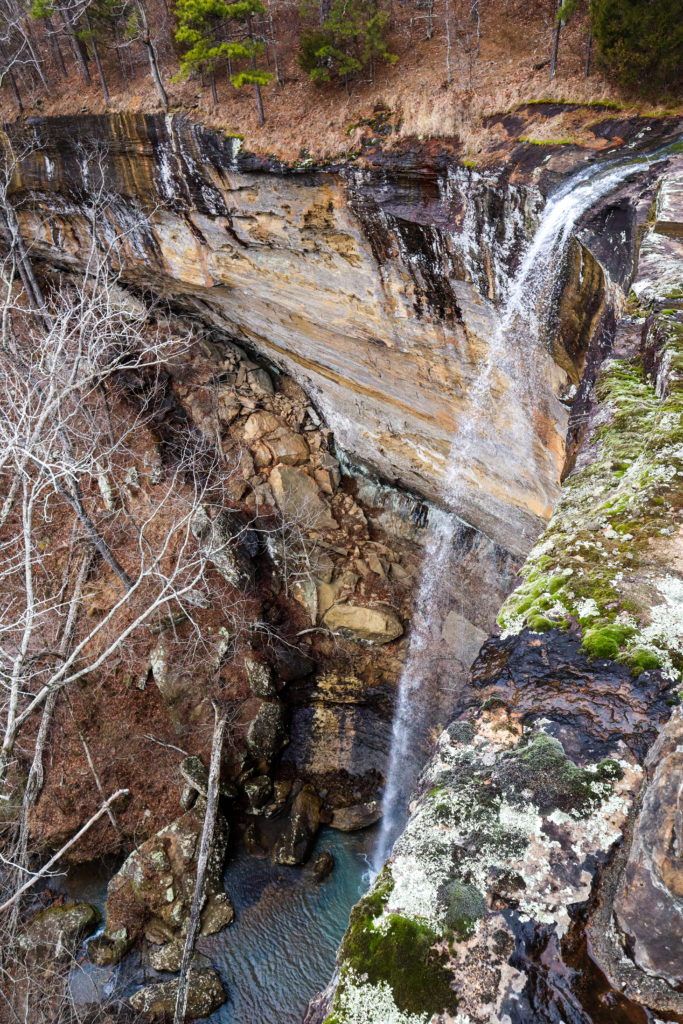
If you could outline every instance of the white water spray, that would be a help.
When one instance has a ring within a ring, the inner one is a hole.
[[[485,426],[493,399],[494,373],[503,367],[523,413],[515,427],[522,451],[532,452],[533,437],[531,407],[538,378],[537,366],[542,357],[543,325],[548,323],[557,294],[567,244],[579,219],[598,201],[630,176],[649,167],[653,160],[641,159],[610,167],[603,165],[586,167],[563,184],[547,202],[535,234],[504,297],[498,327],[492,337],[470,393],[468,414],[452,441],[442,495],[444,504],[452,513],[430,516],[431,533],[427,545],[416,599],[408,653],[399,680],[383,806],[382,824],[372,859],[373,874],[379,873],[405,821],[408,799],[416,777],[414,750],[421,737],[422,716],[419,695],[435,630],[433,619],[454,557],[454,542],[460,522],[453,511],[461,508],[466,488],[473,486],[467,471],[476,447],[478,459],[486,453]]]

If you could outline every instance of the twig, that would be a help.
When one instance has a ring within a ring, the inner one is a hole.
[[[185,756],[189,756],[187,751],[173,744],[167,743],[145,733],[142,737],[150,741],[167,748],[175,750],[181,753]]]

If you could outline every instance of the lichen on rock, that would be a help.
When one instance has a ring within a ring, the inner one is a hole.
[[[683,664],[683,578],[670,567],[667,543],[683,504],[683,313],[672,310],[653,314],[645,321],[634,319],[630,330],[644,335],[638,353],[627,359],[608,359],[598,377],[588,439],[545,533],[531,552],[521,572],[525,582],[505,601],[498,620],[508,636],[527,628],[537,632],[579,624],[583,632],[583,646],[591,658],[615,659],[631,667],[634,674],[660,667],[669,680],[681,681]]]

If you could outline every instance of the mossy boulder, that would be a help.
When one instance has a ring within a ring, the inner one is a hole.
[[[208,1017],[227,1001],[227,995],[217,973],[211,969],[192,969],[189,978],[187,1008],[187,1018],[191,1019]],[[178,979],[173,979],[168,981],[149,985],[139,990],[129,998],[130,1006],[146,1020],[161,1021],[173,1018],[178,988]]]
[[[557,809],[567,812],[587,809],[602,799],[605,793],[611,789],[611,782],[620,777],[622,772],[618,763],[612,760],[604,760],[592,771],[577,766],[567,755],[561,743],[553,737],[538,731],[527,745],[503,756],[497,764],[492,777],[497,787],[505,793],[506,799],[519,802],[532,802],[543,815]]]
[[[89,951],[96,963],[116,963],[137,939],[144,935],[152,943],[163,943],[180,938],[185,934],[195,887],[199,846],[206,804],[205,798],[199,795],[192,809],[161,830],[130,855],[108,885],[106,908],[106,924],[104,934]],[[234,913],[227,894],[223,890],[222,871],[228,839],[228,826],[223,816],[218,814],[209,861],[201,923],[202,934],[211,934],[220,930],[232,921]]]
[[[29,924],[20,939],[20,943],[31,959],[41,960],[46,959],[65,960],[73,956],[80,943],[95,931],[100,920],[100,914],[94,906],[84,902],[68,902],[58,906],[52,906],[40,912]]]
[[[280,701],[272,700],[262,702],[255,717],[248,726],[247,735],[247,743],[250,751],[260,759],[270,762],[289,741],[286,726],[286,717],[284,708]]]

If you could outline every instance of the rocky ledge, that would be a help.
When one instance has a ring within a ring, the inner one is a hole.
[[[681,528],[683,461],[683,166],[679,161],[666,172],[651,212],[625,311],[616,329],[612,355],[602,366],[586,404],[584,439],[552,520],[522,569],[523,583],[504,604],[499,618],[503,632],[486,643],[472,670],[459,716],[442,734],[413,799],[410,821],[368,895],[356,906],[341,947],[335,985],[312,1004],[307,1021],[329,1024],[489,1024],[493,1022],[588,1022],[682,1019],[681,917],[679,792],[681,775],[679,690],[683,676],[683,535]]]

